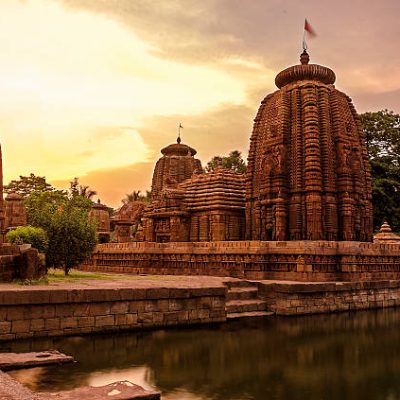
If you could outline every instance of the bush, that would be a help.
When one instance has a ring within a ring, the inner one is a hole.
[[[40,252],[45,253],[47,249],[48,245],[48,240],[47,236],[45,232],[42,228],[30,226],[21,226],[7,233],[6,237],[9,243],[16,244],[30,244]]]

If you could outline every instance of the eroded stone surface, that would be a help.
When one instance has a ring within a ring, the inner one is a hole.
[[[0,353],[0,369],[4,371],[9,370],[55,364],[69,363],[74,361],[73,357],[63,354],[55,350],[51,350],[49,351],[40,352],[20,353]]]
[[[0,400],[39,400],[38,396],[25,387],[5,373],[0,371]]]
[[[52,399],[57,400],[80,400],[85,399],[108,400],[160,400],[160,393],[153,391],[145,391],[143,388],[128,381],[121,381],[101,387],[89,387],[79,388],[69,391],[64,391],[57,393],[39,393],[37,397],[41,400],[48,400]]]

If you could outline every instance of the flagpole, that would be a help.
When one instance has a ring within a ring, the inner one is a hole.
[[[304,23],[303,35],[303,39],[302,43],[303,51],[306,51],[307,49],[306,36],[306,32],[305,25]],[[306,19],[305,20],[306,22]]]

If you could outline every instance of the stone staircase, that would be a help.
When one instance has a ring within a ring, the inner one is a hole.
[[[257,284],[253,282],[242,280],[232,281],[224,282],[228,289],[226,304],[227,320],[242,318],[259,317],[263,317],[273,315],[273,312],[268,312],[266,302],[258,298],[258,291]]]

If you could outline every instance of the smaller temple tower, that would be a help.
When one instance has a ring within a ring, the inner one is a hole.
[[[99,243],[109,242],[110,236],[110,217],[108,207],[100,202],[99,199],[97,203],[93,204],[92,208],[90,212],[90,217],[96,222],[97,228],[97,239]]]
[[[181,138],[177,137],[177,142],[166,147],[161,150],[162,156],[157,162],[154,170],[152,182],[152,199],[156,200],[164,187],[173,187],[191,177],[196,170],[202,170],[201,161],[195,158],[197,151],[185,144],[181,143]]]
[[[5,199],[5,227],[6,231],[14,229],[18,227],[27,225],[27,217],[26,210],[22,196],[16,193],[12,192],[7,195]]]

